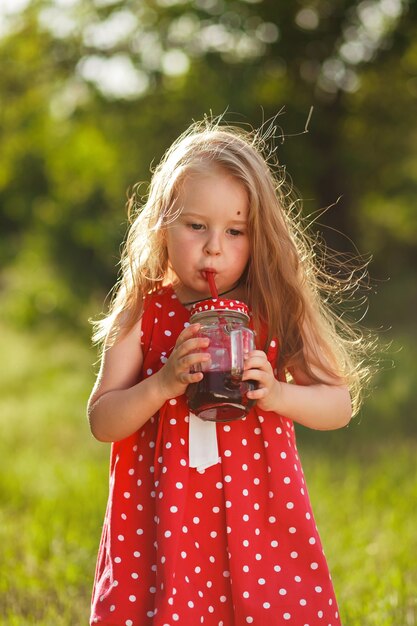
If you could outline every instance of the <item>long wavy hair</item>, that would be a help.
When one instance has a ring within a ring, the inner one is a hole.
[[[248,226],[251,254],[244,280],[256,330],[267,327],[269,336],[278,338],[280,347],[277,368],[282,373],[297,367],[317,383],[321,379],[312,372],[309,362],[312,354],[314,363],[331,376],[336,374],[350,389],[354,414],[359,410],[365,387],[372,373],[371,359],[374,343],[370,334],[363,331],[353,319],[349,319],[349,308],[357,290],[367,276],[367,262],[351,259],[351,268],[346,272],[346,258],[329,252],[318,238],[309,232],[309,228],[302,216],[300,202],[293,200],[291,186],[271,147],[275,128],[271,125],[268,130],[252,131],[224,124],[221,119],[205,120],[192,125],[168,150],[153,173],[147,197],[142,201],[139,184],[134,188],[128,202],[130,226],[122,251],[120,278],[115,286],[107,315],[95,323],[94,341],[111,346],[118,334],[128,332],[142,315],[144,296],[157,290],[171,278],[164,231],[179,213],[177,198],[182,184],[188,175],[218,169],[231,175],[245,187],[249,203]]]

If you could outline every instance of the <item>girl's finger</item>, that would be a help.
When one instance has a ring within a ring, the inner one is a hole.
[[[203,373],[201,372],[196,372],[192,373],[188,372],[182,372],[180,376],[180,379],[181,383],[188,385],[189,384],[195,383],[201,381],[203,377]]]
[[[257,389],[253,390],[247,392],[247,396],[249,399],[258,400],[263,398],[266,397],[267,393],[267,389],[264,387],[262,387]]]
[[[192,353],[188,353],[180,359],[181,369],[189,370],[193,366],[199,363],[207,363],[211,358],[208,353],[201,353],[196,352]]]
[[[197,323],[195,324],[191,324],[185,328],[184,329],[179,335],[177,339],[177,345],[195,336],[198,331],[200,330],[201,326],[201,325]]]
[[[245,358],[249,359],[255,357],[259,357],[263,359],[267,360],[267,357],[265,352],[260,350],[254,350],[247,353]]]
[[[177,353],[179,358],[181,358],[189,353],[198,351],[208,347],[210,340],[205,337],[196,337],[189,339],[185,340],[184,342],[177,346]]]
[[[269,370],[270,366],[271,368],[269,361],[266,359],[260,356],[255,356],[245,359],[245,371],[249,369],[261,369],[265,371]]]
[[[243,381],[251,380],[254,380],[259,383],[263,381],[265,373],[262,370],[258,369],[253,369],[249,370],[245,370],[243,373],[242,378]]]

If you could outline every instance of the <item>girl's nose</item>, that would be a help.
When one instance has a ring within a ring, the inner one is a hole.
[[[221,252],[221,247],[220,240],[219,236],[213,233],[208,237],[204,247],[204,251],[206,255],[211,256],[218,256]]]

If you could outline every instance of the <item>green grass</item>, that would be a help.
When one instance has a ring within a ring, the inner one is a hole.
[[[0,346],[5,371],[0,384],[0,459],[0,624],[10,626],[81,626],[87,624],[92,581],[107,492],[108,446],[95,442],[91,437],[85,417],[85,405],[93,380],[92,362],[96,356],[75,337],[43,334],[32,335],[2,328]],[[333,576],[344,626],[417,626],[417,534],[415,529],[417,502],[417,444],[415,439],[396,433],[394,415],[391,429],[385,417],[383,434],[367,425],[356,424],[346,430],[329,433],[299,432],[299,445],[315,514]],[[380,400],[375,400],[368,413],[374,417]]]
[[[399,440],[382,443],[350,445],[347,450],[336,455],[331,450],[323,451],[320,444],[315,449],[310,445],[299,445],[311,498],[335,585],[343,623],[347,626],[413,626],[417,624],[417,538],[415,530],[417,495],[417,446],[415,442],[406,442]],[[335,440],[334,434],[329,440]]]
[[[1,472],[0,477],[0,544],[3,554],[0,562],[0,623],[9,626],[31,624],[57,626],[81,625],[88,623],[88,606],[97,548],[106,497],[108,449],[92,440],[85,415],[86,398],[93,381],[92,362],[94,355],[72,338],[18,335],[9,329],[2,333],[1,350],[6,367],[2,382],[0,406],[2,436],[0,443]]]

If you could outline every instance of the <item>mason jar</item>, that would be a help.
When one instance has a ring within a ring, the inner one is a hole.
[[[226,422],[243,418],[255,402],[247,398],[247,392],[256,388],[256,381],[242,380],[245,355],[255,348],[254,333],[248,326],[250,320],[247,304],[236,300],[212,299],[196,303],[191,310],[190,323],[197,323],[201,325],[197,337],[208,337],[210,342],[207,348],[199,351],[210,354],[210,359],[194,367],[192,371],[204,373],[201,381],[189,385],[186,391],[188,406],[194,414],[206,421]]]

